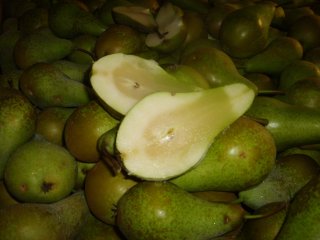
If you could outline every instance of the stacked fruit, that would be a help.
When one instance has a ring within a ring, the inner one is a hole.
[[[0,0],[0,195],[0,240],[118,239],[129,240],[206,240],[229,239],[246,240],[319,239],[320,161],[320,3],[310,0],[245,0],[173,0],[169,1],[147,0]]]

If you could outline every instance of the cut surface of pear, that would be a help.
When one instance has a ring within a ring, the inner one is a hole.
[[[140,178],[150,180],[165,180],[181,174],[195,166],[203,157],[216,136],[244,113],[250,106],[255,96],[255,92],[245,84],[241,83],[237,83],[195,92],[182,93],[158,92],[154,93],[147,96],[138,102],[126,115],[120,124],[116,139],[116,147],[124,167],[129,174],[134,175]]]
[[[180,81],[162,68],[156,61],[132,55],[120,53],[115,53],[102,57],[93,64],[90,79],[91,84],[98,97],[104,101],[108,106],[120,114],[125,115],[130,108],[138,101],[148,94],[158,91],[187,92],[201,90],[201,87],[194,83],[187,83],[184,81]]]

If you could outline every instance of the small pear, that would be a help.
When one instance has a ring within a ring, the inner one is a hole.
[[[273,168],[275,164],[276,154],[276,148],[275,143],[270,133],[261,125],[250,118],[241,117],[217,136],[200,162],[192,169],[182,175],[169,181],[188,191],[207,191],[211,190],[220,191],[239,191],[255,185],[263,181]],[[233,172],[236,167],[237,171]]]
[[[239,226],[243,221],[244,211],[240,205],[236,204],[217,202],[210,202],[195,196],[179,188],[173,184],[168,182],[159,182],[145,181],[137,184],[128,190],[120,199],[117,205],[116,219],[117,225],[126,238],[132,240],[158,240],[173,239],[177,240],[198,239],[198,240],[211,239],[233,230]]]
[[[75,184],[77,170],[76,159],[63,147],[49,142],[45,140],[33,139],[18,147],[10,156],[5,167],[4,174],[4,180],[8,190],[14,197],[23,202],[28,202],[51,203],[62,199],[71,193]]]
[[[267,177],[259,184],[243,191],[239,192],[239,197],[245,205],[253,209],[257,209],[267,204],[277,202],[290,202],[294,198],[295,194],[315,176],[319,174],[320,167],[316,161],[310,157],[302,154],[294,154],[292,155],[288,155],[277,159],[275,166]]]
[[[96,101],[93,100],[79,107],[71,114],[66,123],[64,133],[64,137],[66,146],[69,151],[79,160],[85,162],[97,162],[100,158],[100,154],[97,147],[97,142],[99,138],[102,134],[116,126],[118,123],[118,121],[102,108]]]
[[[31,66],[36,63],[44,62],[49,63],[63,58],[70,54],[74,50],[74,45],[72,41],[67,39],[60,38],[54,35],[52,31],[47,27],[42,27],[28,34],[21,37],[17,42],[14,48],[14,58],[15,62],[20,69],[25,69]]]
[[[88,206],[94,216],[103,222],[110,225],[115,225],[116,206],[120,198],[132,187],[138,182],[133,179],[128,177],[121,172],[114,176],[113,173],[109,168],[104,161],[99,161],[87,174],[85,181],[85,193]]]
[[[36,63],[26,69],[22,74],[19,81],[21,91],[27,96],[29,100],[39,108],[54,107],[76,107],[87,103],[91,100],[92,96],[91,90],[88,86],[81,82],[74,80],[70,78],[51,63]]]
[[[19,240],[64,240],[73,239],[77,233],[82,227],[89,212],[83,192],[77,192],[57,202],[48,204],[30,203],[24,203],[12,205],[5,208],[0,208],[0,225],[1,239],[6,240],[10,240],[14,239]]]
[[[84,185],[87,174],[95,165],[97,163],[95,163],[76,161],[77,165],[77,175],[76,182],[74,188],[76,190],[82,190],[84,189]]]
[[[66,38],[70,39],[78,35],[83,34],[87,34],[95,36],[99,36],[102,32],[106,30],[106,26],[96,17],[90,12],[86,11],[80,7],[76,4],[71,2],[63,2],[63,1],[55,4],[50,8],[48,18],[48,25],[55,35],[62,38]]]
[[[254,90],[242,83],[236,83],[219,87],[206,89],[201,91],[181,93],[163,92],[158,92],[150,94],[142,99],[132,107],[122,120],[119,127],[116,139],[116,147],[124,168],[130,175],[134,175],[143,179],[154,180],[166,180],[181,175],[199,163],[205,155],[216,136],[242,115],[250,106],[255,96]]]
[[[73,41],[75,48],[67,57],[70,61],[77,63],[84,64],[92,64],[94,60],[94,50],[97,38],[97,37],[90,35],[86,34],[82,34],[73,38]]]

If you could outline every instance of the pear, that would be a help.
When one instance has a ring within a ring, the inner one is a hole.
[[[310,157],[318,163],[319,166],[320,164],[320,153],[319,149],[312,149],[304,148],[307,146],[301,146],[299,147],[295,147],[289,148],[284,151],[278,153],[279,158],[280,157],[295,154],[301,154],[306,155]]]
[[[133,179],[128,177],[121,172],[116,175],[114,175],[104,161],[99,161],[87,174],[85,181],[85,192],[87,204],[93,215],[101,221],[107,224],[112,225],[116,224],[115,220],[116,212],[116,206],[120,198],[132,187],[138,182]]]
[[[279,78],[279,88],[283,90],[287,89],[296,82],[302,79],[309,77],[320,77],[320,69],[317,65],[312,62],[311,62],[307,60],[301,59],[291,63],[291,64],[285,67],[282,71]]]
[[[257,86],[258,90],[258,92],[269,91],[267,90],[276,91],[277,89],[277,83],[276,79],[273,78],[266,74],[262,73],[244,73],[243,76],[252,82]]]
[[[183,11],[187,10],[199,13],[200,14],[204,15],[207,13],[209,6],[207,2],[206,1],[188,0],[171,0],[170,2],[175,5],[181,8]]]
[[[280,202],[272,203],[263,206],[253,212],[254,215],[258,215],[262,212],[270,211],[270,214],[264,217],[260,218],[252,219],[248,219],[243,225],[239,234],[236,239],[239,240],[275,240],[276,236],[280,230],[287,214],[288,204],[284,204]],[[280,208],[275,211],[274,208]]]
[[[14,197],[23,202],[37,202],[48,203],[60,200],[70,194],[74,187],[77,174],[77,166],[75,158],[63,147],[47,141],[39,139],[32,139],[17,148],[10,156],[5,167],[4,174],[4,180],[8,190]]]
[[[180,61],[181,64],[187,65],[193,68],[201,74],[209,83],[211,87],[223,86],[228,84],[237,83],[244,83],[255,91],[257,91],[256,85],[255,85],[250,81],[240,74],[233,60],[226,53],[221,50],[217,48],[208,46],[203,47],[199,46],[199,47],[192,50],[187,54],[184,54]]]
[[[67,148],[79,161],[88,162],[97,162],[100,158],[100,154],[97,147],[97,142],[99,138],[102,134],[116,126],[118,124],[118,120],[113,117],[107,112],[94,100],[92,100],[86,104],[77,108],[70,116],[67,121],[65,125],[64,135],[65,143]]]
[[[98,37],[102,32],[106,30],[106,26],[96,17],[91,13],[83,9],[78,5],[71,2],[61,2],[55,4],[50,8],[48,18],[48,24],[50,28],[56,36],[63,38],[68,38],[70,39],[78,35],[83,34],[87,34]]]
[[[37,113],[35,108],[25,96],[19,91],[15,89],[4,88],[0,88],[0,135],[2,136],[0,140],[0,179],[3,179],[3,173],[5,165],[9,157],[12,153],[17,147],[31,139],[35,133]]]
[[[97,163],[86,162],[82,162],[77,160],[76,162],[77,164],[77,175],[76,182],[74,188],[76,190],[82,190],[84,189],[84,185],[87,174],[95,165]]]
[[[219,39],[225,52],[229,54],[231,57],[242,58],[250,57],[260,52],[267,46],[268,42],[269,29],[276,9],[275,4],[270,2],[257,2],[257,3],[249,5],[233,11],[225,17],[221,24],[219,34]]]
[[[100,59],[104,56],[116,53],[133,54],[140,51],[142,49],[142,45],[144,44],[139,32],[133,28],[129,26],[117,24],[110,25],[97,39],[94,48],[96,59]]]
[[[80,106],[87,103],[91,100],[92,96],[91,89],[86,85],[81,82],[74,80],[70,78],[51,63],[36,63],[26,69],[22,74],[19,81],[21,91],[27,96],[29,100],[39,108],[54,107],[75,107]]]
[[[276,240],[281,240],[288,239],[292,240],[305,239],[319,239],[319,221],[317,221],[319,214],[320,214],[318,206],[319,201],[320,179],[320,175],[318,174],[296,194],[295,198],[294,198],[289,207],[285,221],[279,233],[276,238]]]
[[[105,223],[101,221],[92,215],[92,213],[89,213],[85,220],[85,221],[84,225],[80,228],[75,237],[74,240],[123,240],[123,238],[116,226],[113,226]]]
[[[39,7],[35,7],[23,13],[18,19],[18,28],[25,34],[31,33],[33,31],[42,27],[47,27],[48,25],[48,10],[47,8]]]
[[[138,56],[120,53],[116,53],[105,56],[94,63],[92,67],[90,81],[93,88],[98,97],[104,102],[107,109],[111,109],[119,115],[125,115],[131,107],[148,94],[159,91],[186,92],[201,90],[197,83],[182,81],[170,74],[154,60],[150,59],[146,59]]]
[[[68,119],[75,109],[75,108],[53,107],[48,107],[50,108],[45,108],[38,112],[37,116],[36,127],[35,133],[40,136],[41,136],[48,141],[49,141],[58,145],[64,145],[64,130],[67,119]]]
[[[237,200],[237,196],[236,193],[232,192],[220,191],[199,191],[197,192],[190,192],[194,195],[200,198],[204,199],[208,201],[217,202],[227,202],[231,203],[233,201]]]
[[[14,239],[19,240],[41,240],[45,239],[50,240],[63,240],[72,239],[82,227],[89,212],[88,208],[86,204],[83,192],[77,192],[57,202],[48,204],[40,203],[25,203],[17,204],[0,209],[0,226],[1,238],[4,240]]]
[[[63,58],[70,54],[74,50],[74,45],[72,41],[67,39],[60,38],[54,35],[52,31],[47,27],[42,27],[28,34],[23,36],[19,39],[15,45],[13,54],[15,62],[20,69],[25,69],[31,66],[36,63],[44,62],[49,63]]]
[[[173,51],[179,48],[184,42],[186,38],[187,34],[187,27],[183,17],[184,13],[182,9],[170,2],[164,2],[159,9],[155,17],[155,22],[156,20],[157,27],[156,31],[150,33],[146,35],[145,43],[148,47],[156,50],[163,53],[168,53]]]
[[[243,67],[245,72],[252,72],[265,73],[271,75],[279,75],[285,68],[285,67],[289,65],[295,61],[301,59],[303,55],[303,48],[299,41],[292,37],[282,36],[283,37],[278,37],[271,41],[264,50],[258,53],[244,61],[245,62]]]
[[[239,83],[235,83],[221,87],[206,89],[201,91],[184,93],[158,92],[150,94],[134,105],[124,117],[120,123],[116,139],[116,147],[124,167],[129,174],[137,176],[143,179],[156,180],[163,180],[178,176],[198,164],[205,154],[217,135],[242,115],[251,105],[255,96],[255,92],[245,84]]]
[[[67,59],[73,62],[83,64],[92,64],[94,60],[94,50],[97,38],[97,37],[87,34],[81,34],[83,35],[79,35],[74,38],[73,37],[73,41],[75,48],[67,57]]]
[[[176,178],[169,180],[173,183],[187,191],[207,191],[211,190],[220,191],[240,191],[257,184],[264,180],[267,175],[271,172],[275,164],[276,154],[276,148],[275,143],[270,133],[261,125],[250,118],[240,117],[233,123],[216,137],[214,141],[199,164],[184,174]],[[236,173],[233,169],[237,169]]]
[[[52,65],[62,72],[68,77],[71,79],[81,82],[85,84],[88,84],[89,77],[89,73],[91,69],[91,64],[85,63],[78,63],[70,61],[65,59],[60,59],[62,60],[59,60],[52,62]]]
[[[217,202],[210,202],[195,196],[179,188],[173,184],[168,182],[159,182],[146,181],[137,184],[127,191],[120,199],[117,205],[117,215],[116,217],[117,225],[126,238],[132,240],[145,240],[143,239],[154,240],[174,239],[178,240],[197,239],[199,240],[210,239],[228,232],[238,227],[243,221],[244,211],[240,205],[236,204]]]
[[[300,42],[303,47],[304,51],[308,51],[309,50],[320,45],[320,34],[318,30],[319,30],[320,26],[320,15],[314,14],[309,14],[311,15],[306,15],[299,18],[291,24],[288,30],[288,36],[292,37],[296,39]]]
[[[319,174],[320,167],[316,161],[310,157],[302,154],[292,154],[277,159],[275,166],[267,177],[259,184],[238,193],[243,204],[253,209],[257,209],[267,204],[277,202],[290,202],[294,197],[297,192],[315,176]]]
[[[300,106],[296,106],[282,101],[273,97],[263,96],[257,96],[246,113],[246,115],[254,118],[263,119],[266,121],[266,127],[270,132],[275,140],[277,151],[282,151],[288,148],[309,144],[318,143],[319,141],[320,133],[319,129],[320,127],[319,122],[320,112],[311,108]]]

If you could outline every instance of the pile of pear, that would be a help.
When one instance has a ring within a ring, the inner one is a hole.
[[[315,240],[319,240],[320,163],[320,2],[313,0],[167,0],[0,0],[0,240],[11,240],[224,240]],[[125,90],[119,95],[112,81],[97,82],[122,65],[120,71]],[[175,126],[163,133],[164,144],[152,145],[151,134],[156,127]],[[151,147],[157,148],[150,155],[128,161],[129,155]],[[183,147],[169,143],[179,135],[181,127],[187,134],[183,135]],[[154,157],[162,166],[147,166]],[[171,99],[178,99],[179,103],[172,104]],[[134,149],[125,150],[133,145]]]

